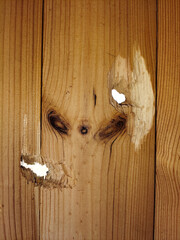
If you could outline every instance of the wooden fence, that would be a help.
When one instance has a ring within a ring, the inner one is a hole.
[[[0,8],[0,141],[0,189],[0,239],[12,240],[16,239],[89,240],[180,240],[180,84],[180,0],[26,0],[0,0]],[[50,168],[46,178],[38,177],[30,171],[20,166],[22,157],[32,164],[36,160]],[[127,100],[124,105],[118,105],[111,97],[111,89],[123,90]],[[133,80],[138,82],[141,90],[134,90]],[[149,81],[145,82],[145,73]],[[139,76],[143,79],[140,83]],[[148,110],[151,114],[147,115]],[[141,139],[140,143],[136,144]]]

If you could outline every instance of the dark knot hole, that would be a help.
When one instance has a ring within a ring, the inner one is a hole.
[[[84,126],[81,126],[80,130],[81,134],[83,134],[84,135],[88,133],[88,127]]]

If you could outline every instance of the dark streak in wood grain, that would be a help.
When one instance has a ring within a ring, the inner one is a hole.
[[[95,138],[97,135],[100,140],[104,140],[106,139],[108,140],[115,136],[119,133],[123,132],[124,129],[125,131],[126,123],[126,118],[124,115],[123,117],[119,116],[113,119],[107,124],[100,129],[95,135]]]
[[[52,110],[49,110],[47,114],[47,118],[49,123],[59,134],[68,135],[68,132],[70,128],[70,126],[64,118],[54,110],[50,109]]]
[[[96,106],[97,96],[95,93],[95,90],[93,90],[94,103],[94,106]]]

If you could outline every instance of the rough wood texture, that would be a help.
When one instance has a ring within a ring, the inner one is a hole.
[[[22,152],[28,152],[32,154],[40,154],[40,103],[41,81],[41,66],[42,12],[42,0],[36,0],[32,1],[24,0],[19,0],[15,1],[9,0],[1,0],[0,3],[0,107],[0,129],[1,133],[0,148],[0,186],[1,190],[0,199],[0,239],[14,240],[15,239],[38,239],[39,231],[39,190],[35,188],[30,182],[28,185],[26,179],[21,176],[20,169],[20,157]]]
[[[71,173],[65,182],[67,189],[41,189],[40,232],[40,239],[91,239],[95,240],[126,239],[135,239],[144,240],[153,238],[154,181],[154,125],[138,151],[136,152],[125,127],[126,118],[118,113],[109,101],[108,74],[118,55],[128,59],[131,68],[134,49],[139,47],[146,63],[154,89],[155,88],[156,44],[156,2],[140,0],[114,0],[110,1],[104,0],[93,1],[87,0],[45,0],[44,7],[43,91],[42,102],[43,106],[42,117],[42,156],[56,168],[60,168],[62,163],[75,174],[77,179],[76,186],[71,189],[68,183],[71,178]],[[52,183],[58,182],[61,177],[52,170]],[[61,123],[66,121],[66,127]],[[53,112],[53,117],[48,115]],[[122,128],[117,128],[118,124]]]
[[[157,149],[156,190],[156,207],[155,230],[155,239],[160,240],[176,240],[180,239],[180,206],[179,202],[180,196],[180,167],[179,163],[180,159],[180,86],[180,11],[180,0],[167,1],[159,0],[158,7],[158,64],[157,87]]]

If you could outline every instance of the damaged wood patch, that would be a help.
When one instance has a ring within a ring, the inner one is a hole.
[[[44,158],[40,155],[34,155],[34,156],[25,154],[21,156],[21,170],[24,177],[29,181],[31,181],[36,184],[41,186],[52,188],[58,187],[61,188],[71,188],[75,186],[76,180],[73,170],[71,168],[67,167],[65,163],[52,163],[48,158],[48,160]],[[27,168],[25,166],[25,164],[31,166],[36,164],[40,164],[42,166],[46,166],[48,170],[46,175],[44,176],[40,176],[34,171],[29,168],[31,167]]]
[[[143,138],[148,134],[152,126],[155,109],[154,106],[154,95],[151,82],[151,78],[146,66],[144,58],[141,55],[140,50],[136,50],[134,53],[133,62],[133,69],[131,69],[129,60],[121,57],[120,55],[116,57],[115,63],[109,73],[108,79],[110,96],[110,102],[116,109],[118,111],[127,115],[127,123],[126,125],[128,134],[131,136],[131,139],[135,146],[136,150],[137,150],[142,142]],[[122,103],[118,104],[113,98],[111,93],[112,89],[116,90],[120,93],[125,95],[126,101]]]

